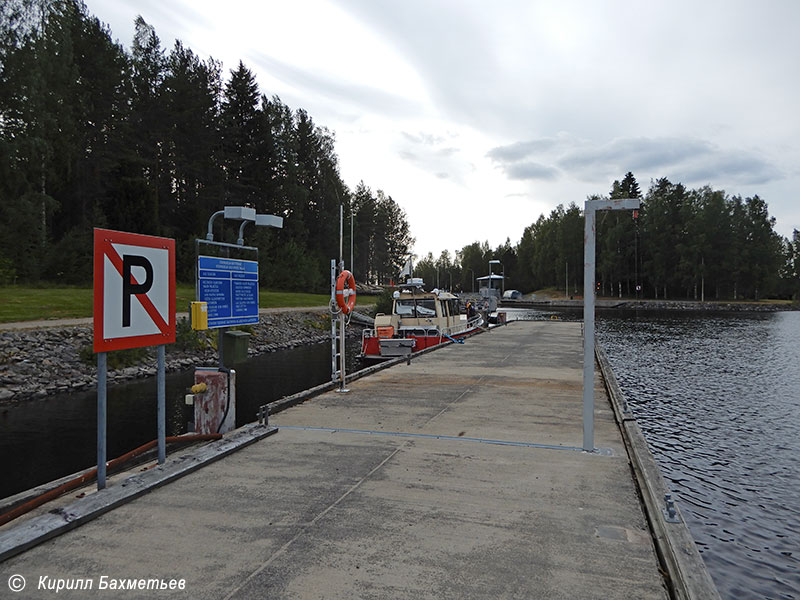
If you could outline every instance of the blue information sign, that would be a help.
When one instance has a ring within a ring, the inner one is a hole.
[[[198,300],[207,302],[209,328],[214,328],[257,323],[259,319],[258,312],[258,263],[254,261],[203,256],[198,256]]]

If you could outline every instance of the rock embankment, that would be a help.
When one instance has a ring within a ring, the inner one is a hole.
[[[96,357],[91,351],[93,333],[91,325],[0,331],[0,403],[9,403],[61,393],[88,389],[96,385]],[[275,314],[262,314],[259,323],[246,328],[251,334],[248,353],[251,356],[330,340],[330,317],[326,312],[300,311]],[[186,323],[179,320],[177,341],[166,348],[166,368],[168,372],[186,369],[198,364],[216,364],[217,358],[215,334],[193,332]],[[118,368],[110,368],[115,362],[110,356],[108,378],[109,384],[156,374],[156,348],[128,351],[128,356],[122,356]],[[350,335],[360,335],[360,331],[353,327],[347,329]]]

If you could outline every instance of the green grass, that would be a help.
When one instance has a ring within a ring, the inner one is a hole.
[[[91,288],[75,288],[71,287],[57,288],[43,288],[11,286],[0,287],[0,322],[10,322],[47,319],[72,318],[92,316],[93,293]]]
[[[93,293],[92,288],[0,286],[0,323],[37,320],[92,317]],[[261,290],[259,294],[259,305],[263,308],[297,307],[299,308],[325,306],[330,302],[330,296],[326,294],[316,294]],[[195,298],[194,284],[177,284],[176,289],[176,312],[187,312],[191,301]],[[358,297],[358,305],[363,306],[375,303],[375,296]]]

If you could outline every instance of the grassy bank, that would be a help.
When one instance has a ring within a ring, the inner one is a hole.
[[[6,286],[0,288],[0,323],[36,320],[92,317],[93,293],[92,288],[59,287],[38,287]],[[259,305],[263,308],[297,307],[299,308],[325,306],[330,302],[330,295],[262,290],[259,294]],[[178,284],[176,291],[176,306],[178,312],[186,312],[190,302],[195,299],[194,285]],[[374,304],[374,297],[362,297],[358,298],[358,305]]]

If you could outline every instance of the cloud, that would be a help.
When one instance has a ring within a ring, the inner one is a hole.
[[[520,180],[555,180],[559,175],[558,169],[530,161],[516,162],[502,166],[509,178]]]
[[[498,162],[511,162],[519,160],[535,154],[552,150],[559,144],[559,141],[553,138],[545,138],[522,142],[518,142],[505,146],[496,147],[490,150],[487,154],[488,157]]]
[[[421,132],[417,134],[413,134],[403,130],[402,134],[408,141],[417,144],[421,144],[433,146],[444,142],[445,138],[437,135]]]
[[[419,109],[415,102],[403,97],[383,91],[377,88],[352,82],[347,82],[309,70],[300,68],[261,53],[255,53],[249,57],[254,63],[275,78],[300,90],[309,95],[321,95],[336,101],[343,102],[349,106],[372,110],[381,113],[392,114],[398,117],[415,115]]]
[[[453,145],[443,145],[446,143],[450,144],[458,136],[450,133],[442,134],[426,132],[411,133],[403,130],[400,134],[400,143],[397,153],[399,157],[408,162],[439,180],[446,180],[458,183],[463,183],[466,173],[474,169],[474,165],[465,162],[461,148]]]
[[[533,139],[491,149],[487,154],[511,179],[552,180],[560,175],[588,182],[606,181],[616,178],[629,171],[653,177],[665,176],[687,184],[704,183],[725,186],[733,184],[763,184],[781,179],[783,175],[779,169],[755,151],[720,147],[706,140],[689,137],[646,137],[618,138],[602,144],[565,136],[554,138]]]

